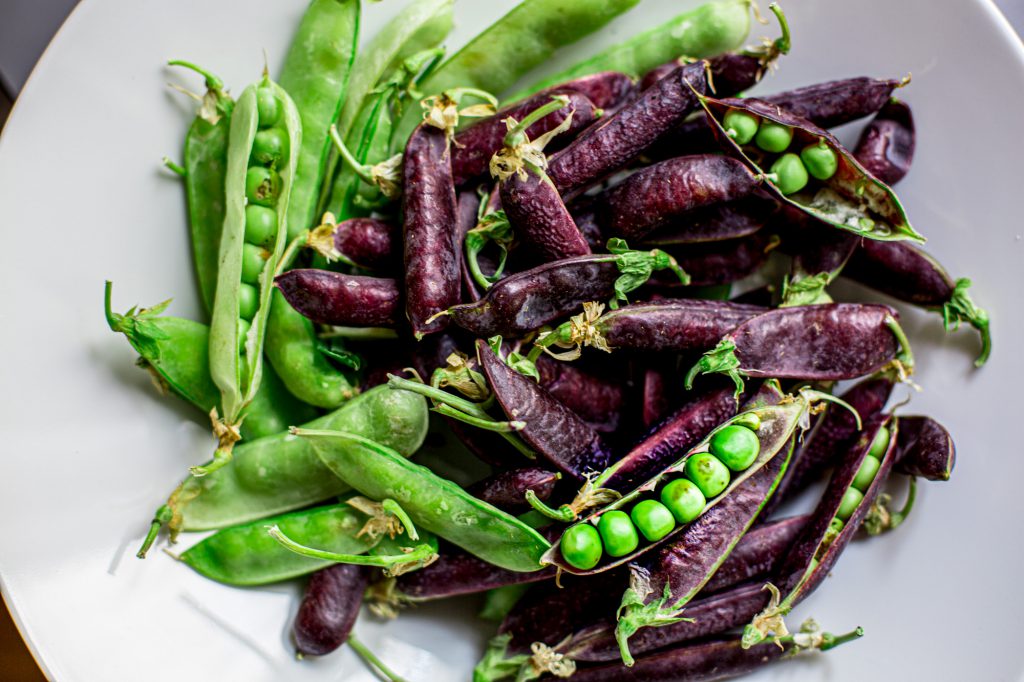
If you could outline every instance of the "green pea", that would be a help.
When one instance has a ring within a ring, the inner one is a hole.
[[[257,312],[259,295],[257,288],[249,284],[241,283],[239,291],[239,318],[246,320],[251,321]]]
[[[257,107],[259,126],[262,128],[267,128],[275,125],[280,119],[282,111],[281,103],[269,88],[259,88],[256,93],[257,101]]]
[[[241,278],[243,282],[254,285],[258,284],[258,279],[269,255],[267,251],[262,247],[247,243],[242,246],[242,273]]]
[[[793,131],[790,127],[771,121],[765,121],[761,123],[755,137],[755,144],[761,149],[768,152],[777,153],[785,151],[790,144],[793,138]]]
[[[848,520],[856,510],[863,499],[863,494],[854,487],[850,487],[845,492],[838,510],[836,516],[840,519],[844,521]]]
[[[711,499],[719,495],[728,487],[730,480],[729,469],[716,457],[709,453],[700,453],[690,457],[685,464],[684,471],[687,478],[694,482],[707,499]]]
[[[727,112],[723,120],[723,126],[730,137],[739,145],[744,145],[750,142],[754,138],[758,131],[760,120],[756,115],[740,110],[732,109]]]
[[[611,558],[624,556],[634,551],[639,543],[637,531],[630,518],[625,512],[614,510],[603,514],[598,523],[598,530],[605,549]]]
[[[245,350],[245,344],[246,338],[251,327],[251,325],[249,321],[240,317],[237,322],[238,350],[239,354],[244,354]]]
[[[845,522],[841,519],[836,517],[831,520],[829,527],[833,532],[837,533],[841,532],[845,526]]]
[[[250,157],[260,164],[266,165],[275,164],[289,155],[289,142],[287,134],[283,129],[276,127],[259,131],[255,136]]]
[[[880,460],[885,454],[889,446],[890,434],[888,429],[883,426],[878,430],[869,450],[869,456],[874,457]]]
[[[246,197],[249,202],[265,206],[273,206],[277,199],[281,188],[281,179],[278,173],[271,169],[260,166],[253,166],[248,169],[245,180],[245,187]]]
[[[862,492],[866,491],[874,479],[881,464],[880,460],[873,456],[868,455],[864,459],[853,481],[852,486]]]
[[[838,156],[823,140],[807,146],[800,152],[800,157],[811,176],[820,180],[826,180],[830,178],[838,171]]]
[[[737,425],[743,426],[755,432],[761,428],[762,421],[759,415],[754,412],[747,412],[737,416],[733,423]]]
[[[603,552],[601,538],[597,529],[589,523],[581,523],[569,528],[562,536],[560,543],[560,548],[563,556],[568,563],[579,570],[588,570],[596,566],[600,560]]]
[[[709,444],[710,452],[731,470],[737,472],[747,469],[756,459],[760,450],[760,444],[756,435],[751,429],[738,425],[729,425],[716,432],[712,437]]]
[[[267,207],[254,204],[248,204],[245,209],[245,241],[251,244],[266,246],[273,243],[276,237],[278,224],[276,211]]]
[[[807,185],[809,178],[807,170],[799,156],[793,153],[787,153],[779,157],[772,165],[769,171],[777,176],[775,184],[784,195],[790,195],[802,189]]]
[[[630,511],[630,517],[642,535],[650,542],[656,542],[670,533],[675,527],[675,520],[671,511],[662,503],[651,499],[641,501]]]
[[[698,487],[691,480],[680,478],[672,481],[663,488],[660,497],[663,504],[668,508],[679,523],[689,523],[699,517],[706,505],[706,498]]]

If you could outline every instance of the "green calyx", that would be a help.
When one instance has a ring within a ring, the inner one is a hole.
[[[485,117],[493,115],[496,111],[498,101],[492,94],[477,88],[453,88],[438,95],[427,97],[420,102],[424,110],[423,117],[424,124],[443,130],[448,138],[452,139],[462,117]],[[474,97],[483,103],[459,108],[466,97]]]
[[[989,358],[991,351],[990,319],[987,311],[977,306],[972,299],[967,290],[972,284],[969,278],[961,278],[956,281],[951,298],[940,308],[946,330],[951,331],[958,329],[962,322],[966,322],[976,329],[981,336],[982,348],[975,362],[976,367],[981,367]]]
[[[514,232],[504,211],[495,211],[485,215],[476,226],[467,232],[464,242],[468,267],[475,282],[486,291],[492,285],[501,278],[505,267],[508,253],[514,241]],[[497,267],[492,275],[485,275],[480,268],[478,256],[489,242],[494,243],[500,251],[499,262]]]
[[[832,298],[828,294],[826,289],[833,279],[832,273],[822,272],[805,277],[785,278],[783,282],[782,295],[782,301],[779,307],[788,307],[823,304],[832,302]]]
[[[728,339],[723,339],[715,348],[704,353],[700,360],[690,369],[685,378],[685,386],[687,390],[692,389],[694,379],[700,374],[721,373],[731,378],[734,382],[736,387],[735,396],[738,400],[744,389],[744,376],[740,367],[740,363],[735,353],[736,347],[734,342]]]
[[[670,270],[677,276],[681,284],[688,285],[691,281],[689,275],[681,268],[673,257],[658,248],[648,251],[630,250],[625,240],[618,238],[611,238],[606,245],[608,252],[615,255],[615,262],[621,274],[614,284],[615,295],[608,305],[613,310],[618,308],[619,300],[628,302],[627,294],[643,285],[655,271]]]
[[[916,477],[911,477],[908,495],[903,508],[896,512],[892,512],[889,508],[891,497],[885,493],[881,494],[876,502],[872,505],[864,519],[862,526],[869,535],[874,536],[896,529],[908,517],[913,508],[916,498]]]
[[[510,367],[519,373],[530,378],[540,383],[540,375],[535,363],[535,358],[530,356],[526,356],[515,350],[510,351],[506,357],[502,355],[502,336],[495,336],[488,339],[487,342],[492,351]]]
[[[207,91],[202,97],[176,86],[171,86],[202,103],[197,116],[214,126],[224,117],[230,115],[234,102],[227,94],[222,80],[207,70],[191,62],[183,60],[170,60],[167,65],[184,67],[197,73],[204,78]]]
[[[140,559],[144,559],[155,541],[160,530],[163,526],[169,524],[173,518],[173,511],[169,505],[165,504],[160,507],[155,513],[149,529],[141,547],[135,556]]]
[[[502,182],[515,175],[521,180],[526,181],[528,171],[547,181],[546,170],[548,162],[544,150],[554,137],[568,130],[572,123],[572,112],[556,127],[540,135],[532,141],[526,136],[526,130],[543,117],[568,105],[570,100],[564,95],[553,96],[550,102],[534,110],[518,122],[512,116],[504,120],[508,130],[503,142],[503,147],[492,156],[489,165],[490,174]]]
[[[779,23],[781,35],[773,41],[764,37],[760,46],[741,52],[746,56],[757,57],[760,61],[762,70],[772,66],[780,56],[788,54],[791,48],[791,36],[787,18],[777,3],[773,2],[769,5],[769,9],[775,16]],[[765,19],[759,19],[764,23],[768,23]]]
[[[453,387],[472,401],[484,402],[490,398],[491,393],[485,377],[479,372],[475,370],[468,355],[455,350],[446,359],[446,366],[437,368],[431,378],[431,386],[437,388]]]
[[[494,682],[511,677],[516,674],[521,667],[528,663],[530,656],[524,653],[512,656],[507,655],[508,646],[512,638],[512,634],[502,634],[491,639],[484,656],[474,669],[472,678],[474,682]]]
[[[540,351],[546,352],[556,359],[570,361],[580,357],[582,347],[589,346],[608,352],[612,352],[603,334],[600,323],[605,305],[595,302],[585,302],[583,306],[583,311],[553,330],[542,332],[538,337],[534,350],[530,353],[530,358],[535,360]],[[566,352],[556,353],[551,350],[552,346],[571,349]]]
[[[398,154],[374,165],[369,165],[359,161],[347,147],[339,134],[336,126],[332,125],[329,130],[329,136],[337,152],[342,159],[358,177],[366,183],[379,189],[382,194],[389,200],[397,199],[401,195],[402,187],[402,155]]]
[[[781,593],[777,587],[769,582],[762,588],[770,593],[769,604],[744,627],[740,645],[745,650],[763,642],[772,636],[776,642],[781,644],[784,639],[790,637],[790,633],[784,621],[784,616],[788,615],[792,608],[792,602],[798,590],[794,590],[782,601]],[[810,572],[805,573],[804,580]]]
[[[653,590],[650,585],[650,576],[645,569],[631,566],[630,585],[624,593],[616,615],[617,619],[615,634],[620,650],[620,654],[625,665],[632,666],[634,661],[628,646],[628,640],[642,627],[659,627],[680,622],[689,622],[693,620],[679,615],[687,599],[683,598],[675,602],[669,602],[672,598],[670,586],[666,583],[662,596],[647,602]]]
[[[896,359],[901,376],[908,377],[913,374],[914,366],[914,359],[912,349],[910,345],[909,340],[896,319],[892,317],[886,317],[886,324],[895,337],[900,346]]]
[[[171,303],[172,298],[148,308],[138,308],[134,306],[122,315],[112,312],[112,282],[108,280],[105,284],[104,305],[105,316],[109,327],[112,331],[125,334],[131,344],[140,354],[150,361],[159,358],[159,349],[158,342],[169,338],[168,334],[151,321],[159,317]]]

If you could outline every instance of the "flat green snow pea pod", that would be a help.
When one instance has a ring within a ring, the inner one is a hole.
[[[335,123],[347,96],[346,91],[358,44],[361,7],[360,0],[312,0],[298,28],[286,57],[279,79],[280,84],[291,96],[300,115],[302,127],[302,142],[294,172],[292,195],[288,208],[288,238],[292,239],[314,226],[319,217],[315,215],[330,148],[327,131]]]
[[[201,99],[201,106],[185,138],[183,166],[189,217],[192,250],[201,299],[207,312],[212,311],[217,278],[217,263],[221,229],[223,225],[225,208],[224,187],[228,141],[234,100],[225,93],[223,83],[218,77],[191,63],[173,59],[169,64],[184,67],[197,72],[205,78],[207,91]]]
[[[230,461],[233,445],[240,437],[238,425],[245,407],[252,401],[261,381],[264,338],[274,277],[286,244],[288,206],[302,137],[298,111],[285,91],[265,75],[260,81],[246,88],[238,99],[232,116],[225,187],[226,208],[220,243],[217,287],[210,329],[210,373],[221,394],[222,413],[214,429],[219,444],[209,465],[192,468],[193,475],[207,475]],[[241,281],[248,223],[252,215],[270,212],[276,217],[277,229],[256,287]],[[267,166],[249,162],[258,133],[278,128],[287,138],[288,155]]]
[[[217,529],[304,507],[340,494],[350,488],[323,466],[307,441],[288,434],[280,434],[240,444],[230,465],[202,478],[188,477],[172,494],[167,504],[173,517],[169,520],[172,534],[180,530],[193,531]],[[379,386],[355,397],[333,412],[306,424],[307,429],[343,429],[381,442],[405,456],[411,456],[422,444],[428,430],[428,410],[426,400],[415,393]]]
[[[443,64],[421,87],[426,95],[436,95],[454,88],[471,88],[497,93],[504,91],[531,69],[548,61],[559,47],[575,42],[597,30],[619,15],[635,6],[640,0],[562,0],[556,3],[545,0],[524,0],[507,14],[478,35]],[[403,149],[411,132],[421,121],[421,112],[411,106],[404,114],[395,131],[393,149]]]
[[[122,316],[111,311],[111,285],[108,281],[105,296],[105,310],[108,324],[113,331],[123,333],[140,357],[137,364],[149,370],[155,383],[162,392],[170,391],[195,406],[205,415],[209,415],[219,402],[219,393],[209,374],[209,329],[206,325],[186,319],[159,315],[170,301],[152,307],[129,311]],[[243,439],[255,439],[285,431],[289,426],[311,420],[316,416],[315,410],[292,397],[272,371],[267,371],[253,400],[243,413],[245,417],[240,428]]]
[[[474,497],[454,483],[438,476],[428,469],[405,460],[391,448],[355,434],[335,431],[304,429],[294,429],[294,433],[311,443],[324,465],[361,493],[375,499],[395,499],[417,524],[493,565],[513,571],[528,572],[541,570],[540,557],[551,546],[538,532],[515,517]]]
[[[375,546],[380,539],[369,534],[358,535],[370,518],[346,503],[291,513],[224,529],[198,543],[180,555],[179,559],[204,576],[223,583],[242,586],[262,585],[301,576],[325,567],[336,562],[302,556],[285,548],[266,531],[268,526],[277,526],[290,537],[302,542],[329,549],[334,552],[348,554],[363,554]]]
[[[587,75],[605,71],[618,71],[637,79],[658,66],[682,56],[697,58],[712,56],[739,48],[746,39],[750,29],[750,0],[720,0],[707,3],[674,18],[663,24],[610,47],[562,71],[544,78],[528,87],[513,94],[505,101],[516,101],[546,88]]]

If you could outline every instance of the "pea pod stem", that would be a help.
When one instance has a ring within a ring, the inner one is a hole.
[[[374,165],[370,165],[360,162],[347,147],[341,138],[336,127],[332,126],[328,132],[336,150],[345,162],[356,175],[367,184],[378,188],[389,199],[395,199],[401,192],[401,155],[394,156]]]
[[[539,498],[533,490],[527,490],[525,494],[525,498],[528,504],[539,513],[552,520],[564,523],[571,523],[577,519],[578,515],[569,504],[563,504],[557,509],[552,508],[539,499]]]
[[[535,109],[529,113],[513,127],[509,130],[502,143],[507,147],[514,148],[528,142],[526,132],[532,125],[546,116],[565,107],[569,104],[569,98],[564,95],[554,95],[549,102]]]
[[[155,541],[161,528],[170,522],[173,516],[173,511],[167,504],[163,504],[156,512],[152,521],[149,529],[139,550],[136,555],[137,558],[144,559]]]
[[[405,554],[397,555],[366,555],[342,554],[314,548],[303,545],[290,538],[276,525],[267,527],[268,534],[284,547],[297,554],[311,558],[347,564],[376,567],[392,571],[398,567],[409,564],[415,564],[428,561],[436,555],[434,549],[428,544],[417,545]]]
[[[957,329],[962,322],[966,322],[975,328],[981,336],[982,348],[975,362],[975,367],[981,367],[989,358],[991,351],[991,343],[990,320],[987,311],[977,306],[966,290],[972,285],[969,278],[960,278],[955,283],[952,295],[949,300],[942,306],[941,311],[945,328],[949,331]]]
[[[874,536],[895,529],[904,522],[912,510],[916,500],[917,490],[917,481],[916,477],[911,476],[907,498],[902,508],[896,512],[889,511],[888,506],[890,499],[888,494],[881,495],[879,499],[870,509],[862,524],[865,531],[870,535]]]
[[[183,166],[175,162],[165,155],[162,159],[163,165],[177,175],[181,177],[187,177],[187,171]]]
[[[369,649],[358,639],[353,635],[349,635],[347,642],[350,647],[373,669],[378,672],[391,682],[405,682],[403,678],[399,676],[387,666]]]
[[[381,504],[385,511],[398,518],[410,539],[415,541],[419,539],[419,534],[412,520],[400,505],[390,498],[382,500]]]
[[[219,91],[223,90],[224,85],[221,79],[207,70],[189,61],[176,59],[167,61],[167,65],[184,67],[197,73],[203,77],[207,88],[212,91]]]
[[[481,429],[501,433],[514,433],[522,430],[526,426],[525,422],[519,421],[507,421],[503,422],[490,419],[484,419],[468,415],[445,404],[442,404],[432,409],[442,415],[453,418]]]

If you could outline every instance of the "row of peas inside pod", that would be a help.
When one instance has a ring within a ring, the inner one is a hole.
[[[638,549],[641,533],[647,542],[657,542],[673,531],[677,525],[691,523],[704,513],[709,501],[726,491],[735,474],[744,472],[755,463],[760,452],[760,442],[757,435],[761,420],[753,413],[746,413],[738,420],[720,429],[710,438],[707,452],[695,453],[687,459],[680,476],[673,478],[636,503],[629,512],[616,509],[605,512],[598,517],[596,527],[590,523],[579,523],[566,530],[559,544],[564,560],[579,570],[588,570],[596,567],[605,554],[614,558],[626,556]]]

